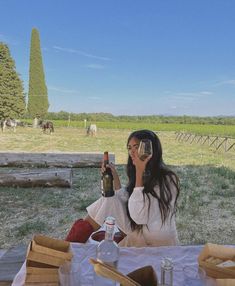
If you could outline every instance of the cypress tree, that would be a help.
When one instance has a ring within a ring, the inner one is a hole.
[[[0,43],[0,119],[11,118],[13,119],[21,117],[25,112],[25,97],[23,88],[23,84],[20,78],[18,73],[16,71],[15,63],[13,59],[10,54],[10,51],[7,45],[1,42]]]
[[[48,111],[49,105],[46,85],[45,80],[41,50],[40,45],[40,39],[38,30],[35,28],[32,29],[31,37],[30,58],[29,81],[28,104],[28,112],[31,117],[36,119],[45,117]]]

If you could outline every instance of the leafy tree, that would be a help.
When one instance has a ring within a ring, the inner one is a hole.
[[[37,29],[33,27],[31,37],[30,59],[29,82],[28,105],[28,112],[32,118],[43,118],[47,114],[49,106],[47,91],[44,72],[41,52],[40,43],[39,33]]]
[[[16,71],[15,63],[10,54],[10,51],[7,45],[1,42],[0,43],[0,119],[7,118],[18,118],[24,115],[25,111],[25,97],[23,89],[23,84],[20,78],[18,73]]]

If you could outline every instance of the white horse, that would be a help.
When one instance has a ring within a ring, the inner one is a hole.
[[[87,135],[96,136],[97,132],[97,126],[94,124],[93,124],[89,125],[89,127],[87,129]]]
[[[18,121],[14,119],[5,119],[1,121],[1,128],[3,133],[5,131],[6,127],[9,128],[13,128],[13,131],[16,132],[16,128]]]

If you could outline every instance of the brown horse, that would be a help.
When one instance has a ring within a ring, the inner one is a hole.
[[[48,131],[49,131],[49,135],[50,134],[55,131],[54,130],[53,122],[49,121],[44,121],[40,120],[39,123],[39,125],[42,129],[44,134],[45,133]]]

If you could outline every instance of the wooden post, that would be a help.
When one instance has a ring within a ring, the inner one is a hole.
[[[71,126],[70,125],[71,117],[70,118],[70,114],[69,112],[68,121],[67,127]]]
[[[36,116],[33,121],[33,128],[37,128],[38,126],[38,118]]]
[[[180,134],[180,132],[175,132],[176,136],[175,140],[176,139],[177,141]]]
[[[197,136],[198,135],[194,135],[193,139],[191,140],[190,144],[192,144],[194,140]]]
[[[231,149],[233,149],[231,148],[235,146],[235,142],[231,145],[229,145],[231,146],[227,148],[226,152],[230,150]]]
[[[224,138],[224,141],[223,139],[221,143],[218,143],[218,147],[217,145],[216,149],[217,151],[220,147],[221,146],[222,146],[225,141],[226,143],[227,138]]]
[[[190,132],[189,135],[186,140],[186,142],[189,140],[192,135]]]
[[[213,139],[212,140],[212,141],[209,146],[213,146],[214,143],[217,144],[215,143],[218,138],[217,136]]]
[[[178,139],[180,141],[184,133],[181,133]]]
[[[209,137],[210,136],[206,136],[206,137],[202,144],[203,146],[205,144]]]

